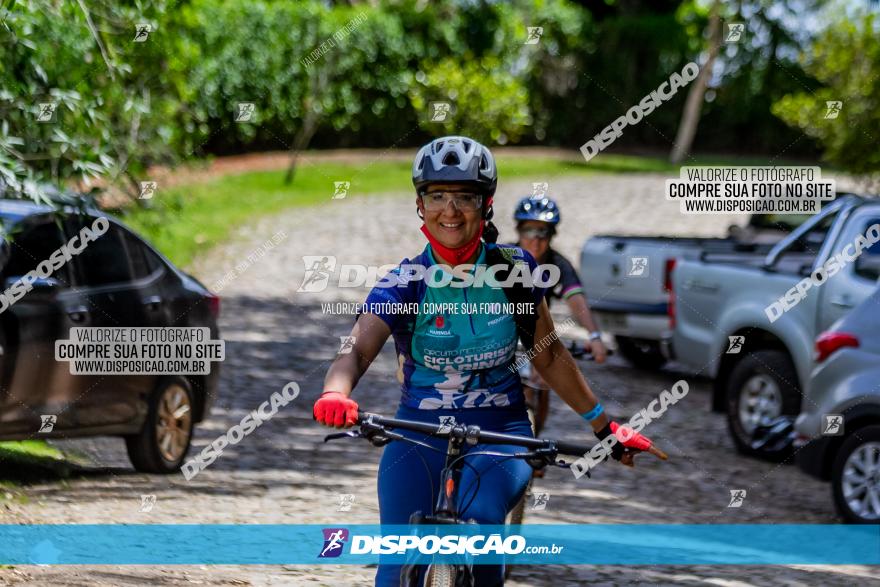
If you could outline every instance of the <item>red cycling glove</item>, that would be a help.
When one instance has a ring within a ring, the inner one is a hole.
[[[642,451],[647,451],[652,445],[652,441],[648,438],[635,431],[628,426],[620,426],[615,422],[610,422],[611,431],[625,447],[636,449]]]
[[[628,426],[621,426],[616,422],[612,421],[601,430],[595,433],[597,437],[601,440],[612,434],[620,441],[616,443],[611,447],[611,457],[619,461],[625,452],[624,448],[629,448],[641,451],[648,451],[652,445],[652,441],[648,438],[635,431]]]
[[[336,427],[348,427],[357,423],[358,415],[358,403],[337,391],[325,391],[315,403],[313,407],[313,418],[323,425]]]

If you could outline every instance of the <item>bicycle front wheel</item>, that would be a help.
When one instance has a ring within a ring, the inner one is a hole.
[[[437,565],[431,564],[426,571],[424,587],[455,587],[457,578],[457,567],[454,565]]]

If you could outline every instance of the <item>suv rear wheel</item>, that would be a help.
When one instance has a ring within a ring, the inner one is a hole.
[[[835,458],[832,468],[832,491],[837,512],[847,523],[876,524],[880,521],[880,426],[875,425],[859,429],[849,435],[842,445]]]

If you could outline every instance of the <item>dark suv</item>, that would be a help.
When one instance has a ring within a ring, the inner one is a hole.
[[[212,363],[209,375],[71,375],[68,361],[55,361],[55,341],[69,339],[71,327],[210,327],[211,339],[218,339],[219,298],[195,279],[181,271],[121,223],[96,210],[64,209],[61,215],[53,208],[25,201],[0,199],[0,220],[6,239],[0,246],[0,293],[14,291],[14,285],[101,216],[108,219],[108,229],[55,270],[51,277],[34,279],[28,292],[4,307],[0,315],[0,440],[107,435],[124,436],[131,461],[140,472],[170,473],[178,470],[188,450],[194,424],[207,416],[218,386],[219,363]]]

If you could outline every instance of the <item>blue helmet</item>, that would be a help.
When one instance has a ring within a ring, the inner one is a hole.
[[[553,200],[544,196],[533,196],[522,197],[516,208],[514,215],[514,219],[518,222],[533,220],[545,222],[555,226],[560,222],[561,218],[559,207]]]

